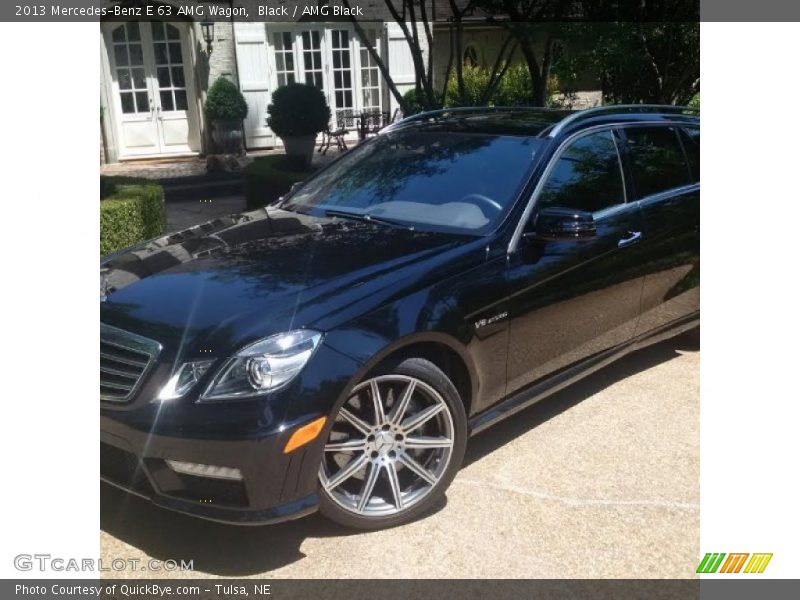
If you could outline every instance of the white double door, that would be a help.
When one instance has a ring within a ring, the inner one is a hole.
[[[120,158],[182,154],[199,151],[200,139],[197,123],[188,34],[183,23],[146,22],[106,23],[103,32],[107,49],[113,100],[114,121],[116,126]]]
[[[337,126],[337,117],[344,111],[381,111],[384,103],[383,84],[377,64],[349,24],[244,23],[235,23],[237,64],[241,89],[250,107],[245,124],[245,135],[248,148],[268,147],[276,145],[277,139],[267,126],[267,107],[271,100],[272,91],[288,83],[299,82],[314,85],[323,91],[332,112],[332,126]],[[383,55],[381,32],[383,28],[365,25],[368,39],[379,55]],[[354,128],[356,123],[347,124]]]

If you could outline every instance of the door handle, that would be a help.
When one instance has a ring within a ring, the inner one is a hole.
[[[618,247],[621,248],[631,245],[637,242],[642,238],[642,234],[639,230],[635,232],[628,232],[630,237],[623,238],[618,241]]]

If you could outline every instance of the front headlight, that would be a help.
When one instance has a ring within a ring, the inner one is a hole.
[[[323,334],[309,330],[296,330],[268,337],[245,348],[226,362],[201,396],[201,400],[212,400],[236,398],[261,395],[279,388],[287,384],[301,371],[312,355]]]
[[[170,400],[182,397],[185,394],[200,380],[214,362],[213,360],[204,360],[184,363],[171,377],[161,390],[158,396],[158,400]]]

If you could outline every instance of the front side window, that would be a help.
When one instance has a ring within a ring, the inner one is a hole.
[[[630,156],[634,183],[637,197],[641,198],[690,183],[689,169],[675,130],[670,127],[633,127],[624,129]]]
[[[611,132],[606,131],[584,136],[575,141],[561,154],[550,173],[537,201],[537,208],[559,207],[591,212],[595,212],[626,201],[618,152]]]
[[[700,182],[700,128],[688,127],[680,130],[682,141],[692,173],[693,182]]]
[[[323,217],[328,212],[346,212],[395,221],[418,229],[481,235],[489,231],[505,214],[517,197],[529,174],[543,141],[534,138],[454,132],[406,130],[383,134],[358,147],[305,184],[287,199],[282,208]]]

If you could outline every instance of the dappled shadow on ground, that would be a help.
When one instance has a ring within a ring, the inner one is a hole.
[[[317,514],[298,520],[270,526],[230,526],[206,521],[159,508],[147,501],[129,495],[105,484],[101,484],[101,530],[157,559],[192,559],[195,571],[230,577],[253,575],[277,569],[305,558],[301,546],[306,538],[322,538],[364,534],[333,524]],[[699,351],[699,333],[690,332],[679,337],[636,352],[508,419],[470,440],[464,464],[474,462],[496,450],[512,440],[574,406],[581,401],[630,376],[675,358],[683,351]],[[109,563],[114,557],[107,548],[101,548],[101,554]],[[431,512],[437,512],[445,507],[447,498],[443,498]]]

